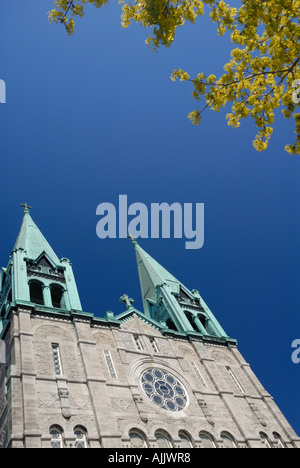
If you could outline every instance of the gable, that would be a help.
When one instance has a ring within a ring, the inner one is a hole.
[[[65,283],[64,267],[58,267],[53,263],[51,259],[47,254],[48,253],[43,252],[37,259],[33,261],[34,260],[27,259],[27,273],[28,277],[40,277],[47,278],[59,283]]]
[[[128,316],[122,319],[118,319],[122,322],[120,328],[124,330],[139,334],[142,333],[155,336],[161,336],[160,329],[159,325],[153,321],[144,316],[139,313],[137,314],[133,312],[133,313]]]
[[[34,261],[34,264],[36,268],[41,267],[47,268],[55,271],[56,267],[55,263],[53,263],[49,256],[44,252]]]
[[[180,294],[179,299],[182,301],[191,303],[190,302],[194,299],[188,294],[187,293],[180,285]]]

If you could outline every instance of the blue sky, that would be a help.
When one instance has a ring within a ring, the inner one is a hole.
[[[129,240],[121,239],[100,240],[96,235],[96,207],[103,202],[117,203],[119,194],[127,194],[129,203],[142,202],[149,206],[153,202],[205,203],[205,244],[200,250],[185,250],[182,239],[142,239],[140,245],[191,289],[198,290],[228,334],[239,341],[239,349],[294,428],[300,435],[299,377],[300,365],[291,363],[292,341],[300,338],[299,315],[299,267],[300,253],[299,186],[300,158],[288,156],[283,147],[294,140],[293,125],[278,115],[270,145],[266,152],[258,153],[251,147],[256,131],[251,121],[244,121],[238,130],[228,128],[225,118],[226,111],[205,113],[201,127],[194,127],[186,116],[196,106],[191,97],[192,87],[187,83],[172,83],[170,76],[174,68],[182,68],[193,74],[200,72],[219,74],[229,57],[230,45],[227,39],[217,37],[214,24],[203,18],[194,25],[186,25],[178,33],[173,47],[153,53],[144,43],[146,32],[136,24],[124,31],[120,24],[120,5],[114,3],[99,10],[90,7],[86,16],[77,22],[76,36],[67,37],[62,27],[48,24],[47,12],[54,4],[49,0],[14,1],[2,4],[0,17],[1,57],[1,76],[7,83],[7,104],[0,106],[1,202],[1,228],[0,263],[5,267],[22,221],[22,209],[17,205],[26,201],[33,207],[32,216],[58,255],[72,261],[84,310],[102,316],[109,310],[119,313],[125,306],[119,303],[119,297],[126,293],[135,299],[135,307],[142,308],[134,251]]]

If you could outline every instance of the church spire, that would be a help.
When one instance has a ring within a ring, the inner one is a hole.
[[[213,341],[234,341],[229,338],[196,289],[190,290],[170,273],[144,250],[139,245],[134,239],[133,241],[135,250],[145,315],[154,320],[161,323],[161,325],[174,331],[188,335],[202,335],[204,340]]]
[[[53,309],[60,309],[66,312],[71,310],[82,311],[80,300],[73,272],[71,263],[68,259],[64,258],[60,260],[42,233],[33,220],[30,214],[31,207],[26,203],[21,205],[24,209],[24,215],[22,224],[13,250],[11,254],[9,264],[7,268],[2,270],[2,279],[0,287],[0,311],[7,302],[16,305],[21,304],[37,308],[41,306],[50,311]]]
[[[145,312],[147,309],[147,300],[155,301],[157,295],[156,290],[157,286],[167,284],[172,292],[179,293],[179,286],[181,283],[143,249],[139,245],[135,240],[134,242],[140,283]]]
[[[55,253],[37,226],[34,222],[30,215],[30,208],[26,203],[20,205],[24,207],[24,216],[20,231],[18,235],[17,240],[14,247],[14,250],[23,249],[26,253],[28,258],[35,260],[42,252],[46,253],[49,258],[54,264],[59,265],[60,261]]]

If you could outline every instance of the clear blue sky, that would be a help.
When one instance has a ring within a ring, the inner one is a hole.
[[[269,149],[263,153],[256,152],[251,145],[256,132],[253,123],[245,121],[237,131],[226,126],[225,113],[206,112],[202,127],[193,127],[186,115],[195,108],[189,83],[172,83],[170,76],[174,68],[180,67],[192,73],[220,73],[229,55],[229,41],[217,37],[214,26],[206,19],[199,20],[195,26],[187,25],[177,34],[175,46],[153,53],[144,43],[146,32],[137,25],[125,30],[120,27],[120,7],[116,2],[99,10],[91,8],[85,18],[78,21],[76,36],[67,38],[63,27],[48,24],[47,12],[53,5],[51,0],[16,1],[2,3],[0,17],[1,57],[0,77],[7,83],[7,104],[0,106],[1,200],[1,221],[0,265],[6,266],[22,220],[22,209],[17,205],[26,201],[33,206],[32,216],[60,258],[67,257],[72,261],[84,309],[102,317],[107,310],[122,311],[125,305],[119,303],[119,297],[126,293],[135,299],[135,307],[142,308],[134,251],[129,240],[99,240],[96,235],[96,206],[102,202],[117,203],[119,194],[127,194],[129,202],[205,203],[205,245],[200,251],[184,250],[184,240],[140,240],[141,246],[190,288],[197,288],[228,334],[238,340],[240,350],[300,436],[300,366],[291,362],[291,341],[300,338],[299,313],[300,159],[284,152],[283,147],[294,139],[293,126],[279,115]]]

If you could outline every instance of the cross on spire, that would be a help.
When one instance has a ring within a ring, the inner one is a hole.
[[[27,203],[23,204],[20,204],[20,207],[21,205],[24,209],[24,213],[29,213],[29,210],[33,209],[32,208],[31,206],[27,205]]]
[[[136,244],[136,239],[135,241],[136,238],[129,233],[127,236],[127,238],[130,238],[133,244]]]

